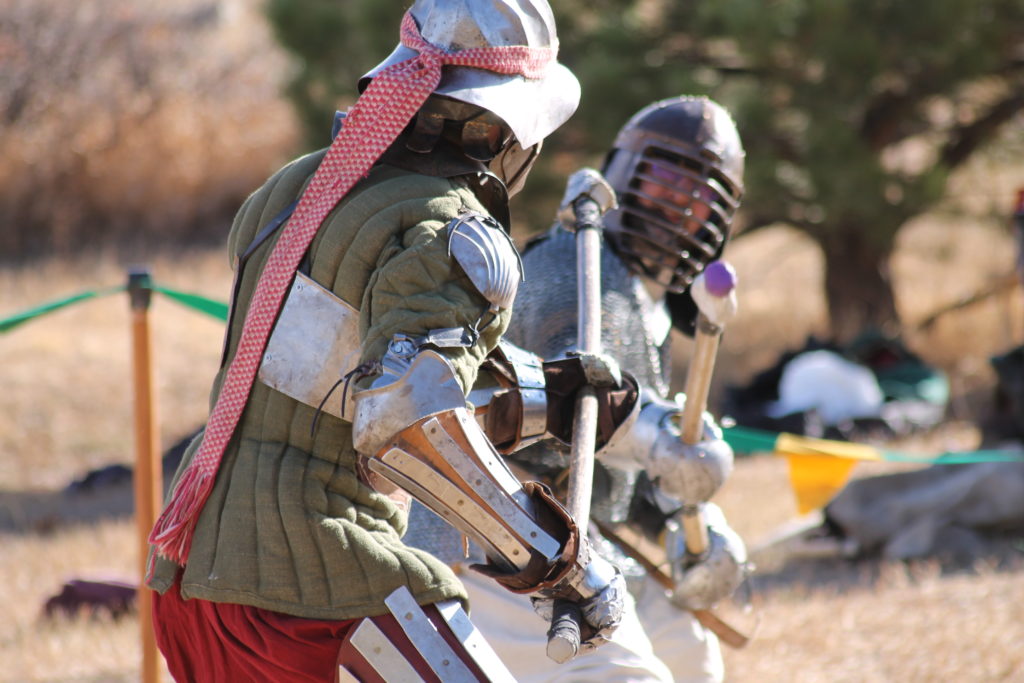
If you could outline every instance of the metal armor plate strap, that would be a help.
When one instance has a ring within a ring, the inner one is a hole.
[[[350,421],[353,415],[353,404],[349,393],[343,406],[338,392],[338,400],[323,400],[358,363],[361,352],[359,333],[359,314],[357,310],[304,274],[298,272],[264,352],[258,375],[259,381],[309,406],[318,407],[323,402],[324,412]]]

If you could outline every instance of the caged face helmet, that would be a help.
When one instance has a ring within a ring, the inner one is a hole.
[[[609,213],[604,224],[609,239],[635,272],[658,281],[673,293],[683,292],[705,265],[721,255],[743,192],[744,152],[734,121],[723,107],[704,97],[676,97],[653,103],[634,115],[621,129],[605,162],[604,175],[618,194],[619,208]]]

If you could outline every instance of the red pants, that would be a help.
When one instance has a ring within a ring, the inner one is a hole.
[[[198,599],[183,600],[181,596],[176,582],[165,594],[154,593],[154,627],[158,646],[166,659],[170,673],[178,682],[213,683],[256,682],[279,683],[337,682],[339,666],[345,666],[362,681],[380,680],[363,662],[342,660],[341,648],[346,637],[362,620],[332,621],[302,618],[245,605],[212,602]],[[391,614],[371,618],[406,657],[426,681],[438,681]],[[482,680],[486,680],[458,640],[450,631],[434,606],[425,606],[428,616],[459,656]]]

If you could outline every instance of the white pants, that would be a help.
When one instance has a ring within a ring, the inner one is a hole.
[[[676,683],[720,683],[724,678],[724,664],[718,638],[702,626],[689,612],[679,609],[670,603],[663,588],[654,580],[647,578],[635,597],[639,618],[656,654],[672,673]]]
[[[655,581],[647,580],[636,603],[629,595],[622,623],[608,644],[559,666],[545,655],[547,625],[535,614],[527,597],[511,593],[492,580],[467,569],[460,576],[468,592],[472,620],[519,683],[592,683],[597,681],[615,683],[708,683],[721,681],[723,677],[722,659],[717,638],[705,631],[690,614],[671,606]]]

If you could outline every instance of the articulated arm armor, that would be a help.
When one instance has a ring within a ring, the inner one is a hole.
[[[621,575],[603,560],[591,555],[586,539],[581,538],[573,520],[542,484],[520,482],[507,468],[466,406],[466,400],[451,368],[442,355],[399,338],[392,342],[382,362],[383,372],[369,387],[354,393],[355,417],[353,424],[354,441],[364,469],[399,486],[479,544],[489,557],[489,565],[478,568],[513,591],[588,603],[589,599],[605,605],[608,601],[607,591],[621,590]],[[598,631],[617,624],[619,608],[596,616],[590,623]]]
[[[466,409],[463,393],[447,361],[440,354],[393,342],[384,358],[384,373],[369,389],[354,393],[356,411],[353,426],[356,450],[366,457],[362,465],[405,489],[485,548],[496,567],[509,573],[524,572],[533,560],[551,568],[560,562],[563,550],[571,551],[579,544],[568,524],[549,524],[548,531],[536,521],[538,502],[545,494],[541,491],[528,492],[506,468]]]

